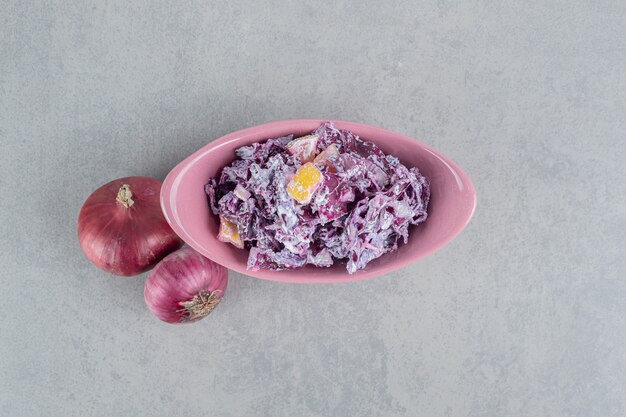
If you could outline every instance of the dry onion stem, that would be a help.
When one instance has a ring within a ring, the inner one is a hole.
[[[126,208],[130,208],[134,203],[132,199],[133,194],[128,184],[123,184],[121,188],[119,189],[116,200],[120,203]]]
[[[188,322],[197,320],[203,318],[213,311],[220,302],[222,300],[216,296],[217,291],[210,291],[212,292],[203,291],[194,296],[192,300],[179,302],[179,303],[183,308],[177,311],[183,312],[185,315],[182,321]]]

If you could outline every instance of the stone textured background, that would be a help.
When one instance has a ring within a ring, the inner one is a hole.
[[[626,133],[626,2],[618,0],[488,1],[212,1],[3,1],[0,10],[0,283],[0,416],[13,416],[603,416],[626,416]],[[370,281],[330,286],[284,285],[233,274],[226,300],[209,319],[192,326],[172,326],[159,322],[145,309],[142,292],[145,276],[132,279],[110,277],[93,267],[82,254],[75,235],[77,213],[88,194],[106,181],[131,174],[162,178],[180,160],[212,139],[238,129],[273,120],[320,117],[358,121],[400,132],[424,141],[458,162],[472,178],[478,191],[478,210],[467,230],[443,250],[404,270]]]

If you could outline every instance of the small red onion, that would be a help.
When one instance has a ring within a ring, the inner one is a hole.
[[[147,305],[151,312],[161,320],[170,323],[180,323],[193,322],[201,319],[210,313],[219,303],[226,290],[228,279],[228,274],[226,268],[204,257],[189,247],[185,247],[167,256],[151,271],[145,284],[144,297]]]
[[[144,177],[127,177],[112,181],[100,187],[89,196],[81,209],[78,220],[78,234],[81,246],[87,257],[96,265],[106,271],[117,275],[132,276],[147,271],[168,254],[182,246],[182,241],[169,226],[161,210],[159,198],[161,182],[155,179]]]

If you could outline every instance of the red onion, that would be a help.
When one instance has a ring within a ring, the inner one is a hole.
[[[161,320],[170,323],[182,323],[196,321],[208,315],[219,303],[226,290],[228,279],[228,274],[226,268],[204,257],[189,247],[185,247],[167,256],[151,271],[145,284],[144,293],[144,298],[151,312]]]
[[[163,216],[160,206],[159,197],[161,182],[155,179],[144,177],[126,177],[109,182],[96,190],[86,200],[80,212],[78,220],[78,234],[81,246],[87,257],[101,269],[114,274],[127,276],[136,275],[149,269],[169,253],[181,247],[183,242],[173,231]]]

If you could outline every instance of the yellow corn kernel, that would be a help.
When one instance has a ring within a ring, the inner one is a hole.
[[[218,240],[232,244],[238,248],[244,249],[244,243],[240,236],[236,225],[223,217],[220,217],[220,226],[218,236],[217,235]]]
[[[312,163],[309,162],[301,166],[287,186],[288,193],[297,201],[301,204],[308,204],[311,198],[321,183],[323,178],[321,171],[315,167]]]

